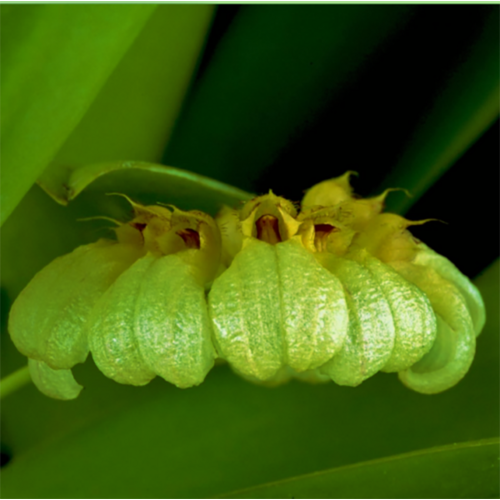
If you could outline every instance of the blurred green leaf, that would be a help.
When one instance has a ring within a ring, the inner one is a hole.
[[[270,165],[296,132],[311,122],[333,94],[338,93],[363,66],[363,61],[404,26],[412,10],[407,6],[336,5],[334,9],[324,6],[291,5],[283,6],[263,5],[243,8],[227,31],[202,78],[194,88],[164,157],[164,162],[205,174],[245,189],[252,189],[252,183],[264,167]],[[196,137],[196,147],[192,146]]]
[[[308,475],[232,493],[219,498],[386,498],[407,498],[410,494],[412,498],[496,498],[500,495],[499,452],[500,439],[490,439],[439,447],[354,465]]]
[[[158,6],[135,41],[106,82],[81,121],[66,141],[39,180],[42,185],[65,182],[69,172],[78,167],[97,162],[124,160],[136,160],[156,162],[160,160],[187,91],[207,33],[214,9],[214,5],[178,5],[171,4]]]
[[[412,197],[394,197],[388,199],[387,210],[405,213],[498,118],[500,111],[500,46],[498,42],[498,11],[492,11],[484,24],[481,34],[466,56],[454,70],[443,88],[437,89],[434,102],[429,104],[430,109],[425,112],[415,130],[411,141],[392,173],[386,177],[379,190],[397,186],[411,190]]]
[[[14,5],[2,6],[2,30],[1,34],[2,58],[1,90],[2,96],[2,169],[1,173],[2,191],[1,220],[5,220],[44,169],[83,116],[88,107],[119,61],[143,27],[157,5],[130,5]]]

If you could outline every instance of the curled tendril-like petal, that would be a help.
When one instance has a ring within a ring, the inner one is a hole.
[[[456,384],[467,372],[472,362],[475,351],[475,334],[472,319],[463,296],[455,286],[432,269],[422,267],[411,263],[397,262],[392,265],[408,280],[416,284],[429,298],[436,316],[437,324],[437,336],[431,350],[419,361],[407,370],[400,373],[400,379],[409,387],[423,393],[433,393],[440,392]]]

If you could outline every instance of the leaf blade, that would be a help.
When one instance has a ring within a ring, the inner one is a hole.
[[[167,143],[176,119],[194,74],[214,10],[212,5],[170,5],[159,5],[100,91],[82,120],[75,128],[42,175],[42,185],[52,176],[63,175],[66,166],[74,168],[93,163],[125,159],[158,162]]]
[[[373,54],[396,33],[404,27],[412,11],[406,6],[372,8],[364,5],[350,6],[341,5],[327,6],[288,5],[283,7],[270,6],[242,7],[221,41],[206,71],[195,84],[188,103],[181,115],[163,160],[247,189],[251,189],[258,175],[278,158],[281,151],[297,133],[317,118],[318,113],[335,93],[341,93],[343,88],[361,68],[368,54]],[[192,147],[193,136],[197,138],[197,148]]]
[[[121,192],[134,196],[138,196],[143,201],[146,197],[153,200],[155,196],[162,198],[173,197],[172,204],[189,205],[197,200],[202,203],[197,209],[209,210],[212,214],[216,206],[226,204],[232,206],[249,199],[252,195],[244,191],[213,179],[184,170],[162,165],[140,161],[117,161],[86,165],[69,172],[65,182],[60,182],[59,176],[44,179],[39,181],[40,186],[54,199],[64,205],[73,200],[88,187],[89,191],[112,192]],[[211,207],[207,209],[207,203],[211,203]]]
[[[233,492],[216,498],[497,498],[500,493],[498,464],[500,439],[496,438],[449,445],[376,460],[298,477],[237,492]]]
[[[2,17],[2,55],[3,59],[2,90],[2,187],[1,221],[5,220],[42,171],[84,114],[88,106],[154,10],[156,5],[101,6],[81,5],[15,5],[8,8]]]

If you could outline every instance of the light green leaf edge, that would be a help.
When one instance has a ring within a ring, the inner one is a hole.
[[[12,373],[8,376],[3,378],[0,382],[0,400],[3,400],[7,396],[15,392],[20,389],[28,383],[32,382],[28,367],[28,365]]]
[[[430,111],[416,127],[412,140],[390,175],[386,177],[377,192],[395,186],[410,190],[412,197],[392,197],[387,200],[387,210],[403,214],[407,212],[431,186],[435,184],[450,167],[486,132],[499,116],[500,110],[500,88],[498,32],[498,11],[494,11],[490,16],[482,30],[481,35],[463,62],[436,95],[436,99]]]
[[[1,79],[2,107],[2,159],[1,182],[2,186],[1,219],[2,224],[42,172],[83,116],[96,95],[155,9],[157,5],[77,5],[14,5],[2,6],[2,70]]]
[[[500,438],[493,438],[427,449],[400,455],[365,462],[310,474],[234,492],[215,498],[383,498],[497,498],[500,492],[499,483]]]
[[[136,161],[119,161],[87,165],[70,172],[67,182],[61,184],[51,178],[39,182],[40,186],[57,202],[64,205],[75,198],[87,187],[91,190],[128,193],[133,192],[149,193],[150,198],[160,194],[165,199],[170,193],[178,197],[182,196],[200,198],[206,203],[235,205],[251,198],[251,194],[213,179],[184,170],[146,162]]]

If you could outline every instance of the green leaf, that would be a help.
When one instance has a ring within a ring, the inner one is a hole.
[[[414,498],[496,498],[500,495],[499,452],[500,439],[489,439],[434,448],[316,473],[228,494],[219,498],[408,498],[409,494]]]
[[[478,38],[465,58],[454,68],[444,86],[436,91],[435,101],[429,104],[430,109],[421,119],[414,132],[412,140],[390,175],[385,178],[379,189],[397,186],[411,190],[412,197],[394,197],[388,199],[387,210],[404,213],[449,169],[494,122],[498,118],[500,110],[500,47],[498,41],[498,11],[494,10],[488,17]]]
[[[252,197],[249,193],[209,178],[180,169],[145,162],[133,161],[112,162],[87,165],[71,171],[65,182],[61,184],[55,182],[51,179],[47,179],[48,183],[44,186],[40,181],[41,187],[59,203],[66,204],[77,196],[88,186],[93,191],[126,193],[144,202],[155,203],[155,199],[166,199],[181,207],[196,205],[196,209],[204,210],[214,214],[222,204],[233,206]]]
[[[194,88],[188,104],[182,114],[163,161],[230,183],[248,190],[264,167],[269,166],[298,130],[302,129],[312,122],[331,96],[342,91],[344,87],[363,66],[363,61],[405,26],[412,9],[406,6],[336,5],[331,6],[288,5],[243,7],[220,43],[210,65]],[[196,137],[196,147],[192,146]]]
[[[213,5],[170,5],[159,5],[143,29],[104,85],[81,121],[71,134],[43,174],[40,181],[42,185],[58,181],[63,182],[68,170],[92,163],[127,159],[156,162],[160,160],[189,86],[207,33],[214,9]]]
[[[2,167],[1,176],[2,188],[1,221],[5,220],[44,169],[82,117],[99,90],[155,9],[155,5],[59,5],[16,5],[2,6],[2,73],[1,77],[2,97]]]

